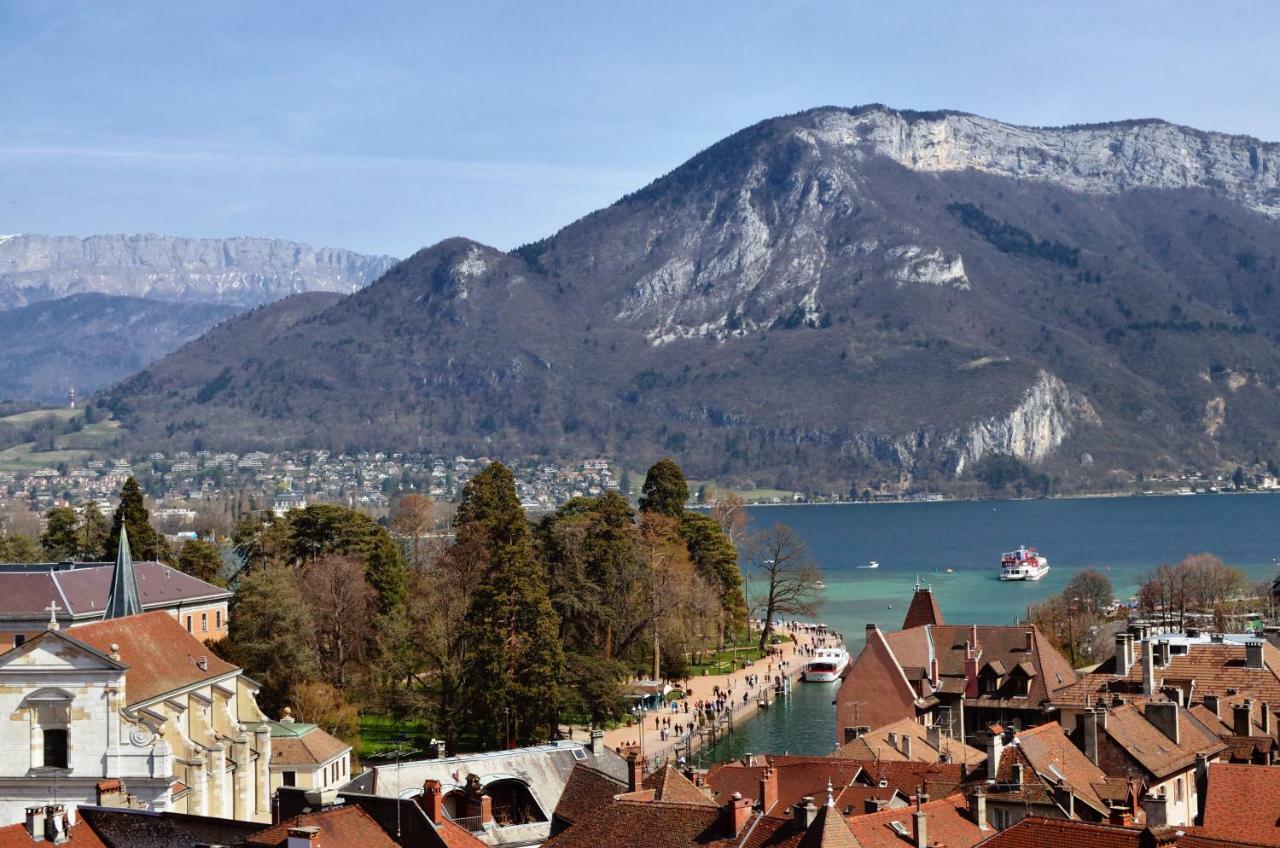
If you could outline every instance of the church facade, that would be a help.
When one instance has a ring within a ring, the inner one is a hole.
[[[271,807],[271,732],[255,700],[256,686],[237,668],[210,654],[207,647],[167,611],[142,612],[126,538],[122,539],[104,620],[62,630],[52,608],[47,629],[0,655],[0,757],[0,823],[22,822],[28,808],[58,803],[73,811],[78,804],[119,806],[269,822]]]

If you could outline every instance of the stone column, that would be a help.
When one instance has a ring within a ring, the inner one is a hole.
[[[209,794],[208,777],[206,769],[207,760],[201,757],[196,757],[188,762],[188,778],[191,790],[190,799],[188,803],[188,810],[192,815],[209,816]]]
[[[226,773],[226,756],[224,743],[216,742],[209,749],[207,754],[208,792],[208,815],[217,817],[232,818],[228,803],[229,797]]]
[[[232,746],[232,760],[235,765],[233,811],[229,813],[228,817],[252,821],[255,808],[255,799],[253,789],[254,784],[250,748],[250,736],[243,725],[239,725]]]
[[[254,733],[255,747],[258,754],[256,784],[257,815],[261,820],[270,821],[272,792],[271,781],[271,741],[269,725],[263,723],[256,728]]]

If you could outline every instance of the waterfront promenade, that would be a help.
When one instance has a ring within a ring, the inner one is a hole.
[[[641,752],[650,770],[663,763],[691,753],[728,731],[729,722],[722,718],[715,723],[714,738],[707,724],[701,732],[675,734],[670,728],[664,734],[654,719],[670,718],[673,725],[697,725],[696,703],[715,700],[717,688],[732,706],[732,725],[737,726],[753,717],[759,708],[759,699],[766,694],[771,703],[776,697],[773,679],[782,674],[792,683],[796,682],[807,658],[802,649],[814,645],[815,634],[784,629],[780,632],[792,636],[791,640],[776,646],[779,654],[758,660],[730,673],[692,677],[683,699],[676,701],[678,712],[667,707],[648,711],[639,722],[605,731],[604,743],[608,748],[625,751],[635,749]],[[587,735],[583,728],[574,728],[574,738],[586,741]],[[749,685],[748,677],[759,678],[754,685]]]

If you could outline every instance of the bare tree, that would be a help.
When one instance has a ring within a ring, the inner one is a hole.
[[[710,515],[719,525],[724,533],[735,546],[741,542],[747,531],[749,521],[746,509],[746,502],[742,497],[731,492],[726,492],[717,496],[712,502],[710,508]]]
[[[308,566],[302,584],[302,591],[310,608],[314,624],[313,640],[324,678],[342,691],[349,682],[348,675],[351,670],[363,667],[374,621],[374,592],[366,578],[364,565],[356,559],[334,555],[324,555]]]
[[[435,525],[434,500],[428,496],[417,494],[407,494],[398,499],[392,511],[391,526],[394,533],[409,540],[412,565],[417,568],[425,567],[429,545],[424,544],[426,538]]]
[[[748,573],[752,594],[752,610],[760,612],[764,621],[759,644],[763,651],[771,636],[775,615],[811,615],[821,603],[821,596],[815,584],[821,577],[821,572],[812,557],[807,546],[793,529],[781,523],[776,524],[752,536],[748,542]]]

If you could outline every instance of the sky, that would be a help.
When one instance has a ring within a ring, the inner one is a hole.
[[[1280,140],[1279,2],[920,2],[868,3],[684,0],[680,2],[309,2],[67,2],[0,0],[0,233],[90,234],[151,232],[191,236],[268,236],[401,257],[446,237],[462,235],[505,249],[538,239],[648,183],[726,135],[763,119],[816,106],[879,103],[915,109],[955,108],[1022,125],[1054,125],[1154,116],[1197,127]]]

